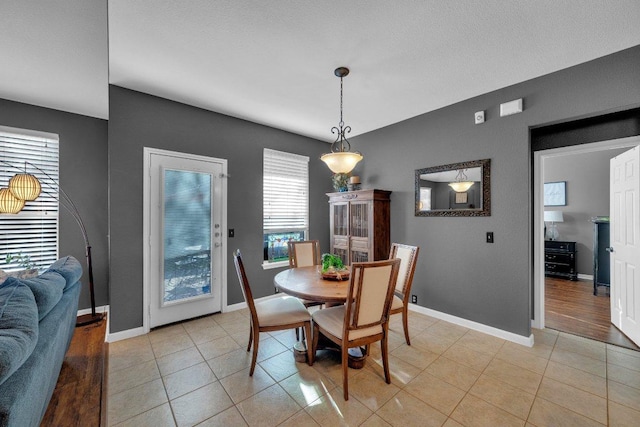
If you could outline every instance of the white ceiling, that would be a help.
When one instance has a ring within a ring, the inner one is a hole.
[[[353,130],[351,136],[368,132],[469,98],[640,44],[640,2],[636,0],[412,0],[326,0],[320,1],[176,0],[71,0],[43,1],[2,0],[0,7],[0,97],[101,118],[108,118],[108,83],[136,90],[327,141],[333,141],[330,129],[339,123],[339,80],[332,72],[338,66],[348,66],[352,72],[344,80],[344,120]]]

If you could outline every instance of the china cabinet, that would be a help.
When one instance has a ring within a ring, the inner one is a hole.
[[[330,209],[330,235],[331,253],[340,256],[345,264],[349,265],[353,262],[363,262],[387,259],[390,247],[390,191],[372,189],[355,191],[328,193]]]

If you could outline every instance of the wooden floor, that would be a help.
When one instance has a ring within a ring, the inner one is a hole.
[[[70,426],[95,427],[100,426],[107,409],[103,407],[103,383],[106,348],[105,338],[106,328],[106,318],[97,323],[76,328],[72,340],[70,348],[66,354],[56,387],[42,422],[40,426]]]
[[[636,350],[640,349],[610,322],[610,300],[607,288],[599,287],[598,297],[593,295],[593,282],[589,280],[583,280],[573,281],[548,277],[545,280],[545,326],[549,328],[585,337]]]

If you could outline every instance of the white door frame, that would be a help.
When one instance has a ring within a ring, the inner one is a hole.
[[[544,161],[549,158],[573,154],[579,154],[619,148],[630,148],[640,144],[640,135],[624,138],[570,146],[534,152],[534,164],[533,168],[534,184],[534,194],[533,217],[534,224],[533,239],[534,303],[533,318],[531,324],[533,328],[541,329],[545,328],[545,314],[544,257],[544,196],[543,192],[544,178]]]
[[[151,163],[151,157],[153,154],[205,161],[209,161],[214,160],[222,163],[222,178],[228,178],[228,163],[226,159],[221,159],[204,156],[147,147],[143,147],[143,156],[143,329],[145,334],[150,331],[149,313],[150,295],[150,283],[149,276],[151,250],[150,245],[151,183],[150,167]],[[222,188],[222,211],[220,224],[221,232],[222,253],[221,268],[221,310],[225,313],[227,306],[227,197],[227,180],[223,179],[221,184]]]

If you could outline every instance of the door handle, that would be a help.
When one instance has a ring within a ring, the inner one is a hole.
[[[612,247],[608,247],[604,249],[606,250],[606,251],[611,253],[614,252],[614,248]]]

